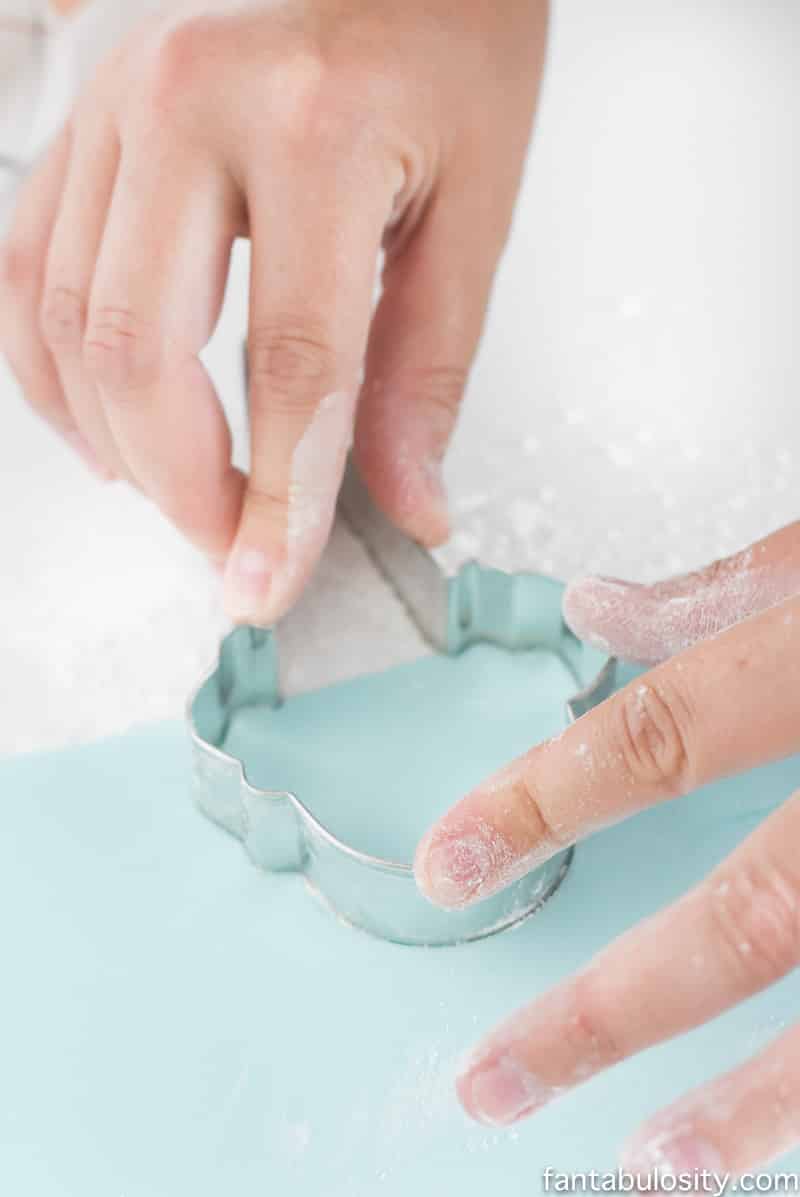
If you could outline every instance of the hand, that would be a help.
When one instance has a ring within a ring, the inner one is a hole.
[[[31,403],[104,476],[133,480],[214,562],[227,562],[226,603],[240,622],[271,623],[296,599],[326,542],[348,447],[355,435],[355,457],[375,500],[402,529],[428,545],[447,537],[448,519],[439,469],[479,337],[496,262],[506,238],[530,130],[544,46],[546,0],[409,0],[401,4],[359,0],[239,3],[192,0],[138,26],[79,98],[69,123],[24,189],[2,260],[0,339]],[[248,481],[231,465],[229,432],[212,385],[198,358],[218,319],[233,239],[241,234],[252,239],[252,278],[249,316],[251,473]],[[380,248],[386,251],[382,298],[372,318],[376,268]]]
[[[539,746],[460,802],[429,833],[419,848],[415,865],[419,886],[433,902],[448,907],[464,906],[496,891],[578,839],[664,799],[686,793],[712,780],[800,749],[800,596],[800,534],[797,523],[742,554],[696,574],[648,588],[590,578],[568,588],[565,613],[575,632],[623,655],[652,662],[679,652],[582,718],[555,741]],[[626,1057],[699,1024],[774,982],[800,963],[800,795],[793,796],[704,881],[675,904],[613,942],[581,971],[499,1026],[480,1046],[457,1083],[461,1101],[472,1116],[494,1125],[511,1123]],[[677,1173],[702,1169],[738,1173],[765,1162],[800,1141],[800,1025],[744,1065],[690,1094],[649,1122],[628,1145],[622,1161],[633,1173],[671,1167]]]

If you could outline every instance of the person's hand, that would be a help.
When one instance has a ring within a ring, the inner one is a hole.
[[[439,469],[479,337],[495,267],[507,234],[530,130],[545,41],[546,0],[404,0],[313,0],[283,3],[192,0],[142,24],[103,67],[78,100],[67,126],[24,188],[2,258],[0,341],[32,405],[104,476],[133,480],[213,561],[227,564],[226,603],[236,620],[268,624],[285,611],[300,591],[327,540],[348,447],[354,434],[356,459],[375,500],[402,529],[428,545],[446,538],[449,523]],[[229,428],[198,355],[208,341],[220,311],[232,241],[249,234],[253,251],[249,326],[251,473],[247,481],[231,466]],[[386,250],[382,298],[373,319],[377,259]]]
[[[708,781],[800,750],[800,596],[800,531],[797,523],[749,550],[699,573],[649,588],[594,578],[571,585],[565,597],[565,617],[579,635],[623,656],[650,663],[677,653],[579,720],[557,740],[539,746],[456,805],[420,843],[415,866],[419,885],[432,902],[455,909],[502,888],[567,845],[656,802],[686,793]],[[461,1101],[471,1115],[490,1124],[509,1124],[636,1052],[700,1024],[777,980],[800,963],[800,795],[793,796],[725,861],[683,899],[617,939],[580,971],[493,1031],[472,1056],[457,1084]],[[644,1125],[623,1153],[623,1162],[632,1172],[709,1170],[742,1173],[800,1143],[800,1029],[796,1026],[743,1066],[691,1093]]]

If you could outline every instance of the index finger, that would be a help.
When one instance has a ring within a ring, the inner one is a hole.
[[[249,188],[253,248],[249,339],[251,447],[251,470],[241,520],[226,574],[226,607],[233,620],[262,625],[274,623],[298,597],[326,543],[352,437],[359,377],[371,315],[379,248],[396,189],[380,161],[360,167],[346,153],[334,164],[325,154],[306,158],[300,163],[286,160],[277,147],[267,170],[256,169]]]
[[[635,681],[586,715],[556,739],[536,747],[465,797],[430,830],[418,848],[415,865],[418,886],[433,903],[448,908],[460,908],[500,890],[568,845],[657,802],[680,795],[714,779],[796,751],[800,735],[800,599],[790,599],[673,658]]]

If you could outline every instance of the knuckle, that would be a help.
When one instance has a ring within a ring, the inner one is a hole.
[[[438,366],[420,371],[414,380],[414,386],[422,401],[433,417],[441,421],[444,431],[449,432],[455,423],[467,383],[467,369],[456,366]]]
[[[283,399],[291,400],[292,408],[305,400],[315,407],[323,391],[335,376],[336,354],[323,331],[305,322],[280,321],[274,324],[257,327],[250,332],[248,347],[250,375],[253,385],[253,394],[257,401],[260,394],[272,409]]]
[[[617,1015],[619,1001],[610,1002],[604,994],[602,985],[598,983],[598,974],[592,967],[575,977],[573,984],[572,997],[564,1031],[566,1040],[579,1062],[578,1069],[587,1074],[620,1061],[629,1053],[621,1037],[621,1023]]]
[[[210,47],[216,40],[210,19],[202,16],[198,16],[179,21],[162,32],[157,40],[150,63],[145,95],[160,116],[169,115],[177,105],[183,102],[193,87],[204,74]]]
[[[310,150],[361,180],[365,171],[374,169],[381,155],[375,153],[378,147],[385,149],[385,129],[384,108],[380,99],[386,88],[386,72],[364,64],[341,40],[327,38],[324,45],[311,37],[306,36],[300,39],[291,38],[284,42],[269,69],[270,113],[278,144],[291,153],[308,154]]]
[[[269,536],[274,531],[277,544],[280,542],[286,531],[288,523],[288,495],[264,482],[251,480],[247,492],[247,501],[248,514],[264,535]]]
[[[305,142],[324,130],[332,114],[335,75],[319,48],[312,42],[306,40],[285,49],[271,71],[271,90],[274,97],[273,114],[283,138]]]
[[[158,374],[159,358],[159,345],[153,329],[140,320],[127,308],[104,306],[90,312],[83,350],[83,359],[85,368],[94,381],[113,390],[146,385],[154,381]]]
[[[164,30],[158,40],[155,54],[156,74],[167,86],[183,86],[194,78],[198,67],[204,62],[207,48],[213,35],[213,29],[208,18],[196,16],[183,19]]]
[[[728,954],[734,971],[745,980],[748,988],[769,983],[788,972],[800,963],[800,894],[796,883],[772,863],[760,859],[735,868],[728,866],[709,881],[708,903],[713,928]]]
[[[643,683],[629,688],[608,704],[611,741],[617,748],[623,764],[634,784],[657,788],[669,794],[681,794],[692,788],[694,770],[690,751],[689,730],[692,724],[691,712],[684,696],[672,685],[660,681],[657,686]]]
[[[55,286],[45,292],[40,313],[40,327],[42,335],[48,347],[56,351],[74,349],[80,350],[86,319],[86,303],[83,297],[75,290],[62,286]]]
[[[531,764],[527,764],[522,770],[516,783],[518,805],[525,817],[531,842],[537,845],[547,845],[557,848],[566,846],[568,841],[561,829],[555,826],[542,804]]]
[[[34,247],[10,239],[0,247],[0,284],[3,290],[14,296],[26,295],[37,287],[41,271],[41,256]]]

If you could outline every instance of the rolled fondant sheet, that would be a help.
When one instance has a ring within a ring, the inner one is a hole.
[[[0,839],[0,1192],[27,1197],[321,1197],[533,1195],[543,1191],[543,1170],[614,1169],[618,1145],[642,1118],[693,1085],[741,1060],[792,1020],[800,1006],[797,974],[710,1024],[598,1077],[513,1130],[491,1131],[469,1124],[456,1104],[451,1081],[460,1055],[496,1020],[573,970],[616,934],[676,896],[708,870],[800,783],[800,758],[781,763],[651,811],[580,846],[572,870],[551,903],[518,929],[468,946],[431,950],[394,946],[342,925],[308,892],[300,876],[261,873],[248,862],[239,843],[196,813],[188,798],[189,751],[183,726],[168,723],[72,752],[0,762],[0,800],[5,821]],[[286,703],[258,779],[317,794],[327,813],[377,848],[381,835],[408,836],[496,763],[557,730],[572,681],[551,656],[472,650],[441,671],[427,661]],[[257,755],[262,738],[257,719],[233,729]]]

